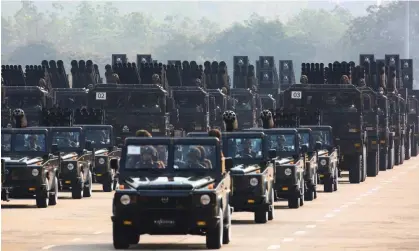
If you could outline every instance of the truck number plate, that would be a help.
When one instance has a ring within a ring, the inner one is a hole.
[[[302,99],[302,92],[300,91],[292,91],[291,94],[291,99]]]
[[[106,100],[106,92],[97,92],[96,95],[96,100]]]

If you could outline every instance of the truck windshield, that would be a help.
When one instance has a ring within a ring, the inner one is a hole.
[[[216,162],[216,150],[215,146],[213,146],[205,145],[207,146],[199,145],[181,144],[183,145],[175,145],[175,148],[174,159],[175,157],[174,166],[175,169],[212,169]]]
[[[14,144],[14,150],[18,152],[28,151],[32,151],[45,152],[46,150],[46,136],[45,134],[21,133],[17,133],[16,136]]]
[[[127,145],[126,163],[125,168],[128,169],[162,169],[166,168],[168,155],[167,153],[168,149],[168,145]]]
[[[262,158],[262,150],[263,152],[262,139],[260,138],[232,138],[228,139],[228,151],[226,154],[226,156],[238,159],[251,158]]]
[[[70,148],[79,147],[80,145],[80,132],[76,131],[72,132],[53,132],[52,135],[52,140],[53,144],[57,144],[57,147],[60,148]]]

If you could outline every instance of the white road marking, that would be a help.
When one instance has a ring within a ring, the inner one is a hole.
[[[331,218],[335,216],[334,214],[327,214],[323,217],[327,218]]]
[[[302,235],[306,233],[306,231],[297,231],[293,233],[296,235]]]
[[[75,242],[76,241],[80,241],[82,239],[80,238],[75,238],[71,241]]]
[[[341,211],[341,209],[335,209],[333,212],[337,213]]]
[[[104,233],[101,231],[95,231],[97,232],[92,233],[96,235],[99,234]]]
[[[291,242],[295,239],[293,238],[285,238],[281,241],[286,242]]]
[[[364,194],[360,195],[363,197],[365,197],[371,195],[367,193]]]
[[[307,228],[313,229],[316,228],[316,225],[306,225],[306,229]]]
[[[271,250],[280,249],[280,245],[271,245],[266,249]]]
[[[55,247],[55,245],[50,245],[42,247],[42,250],[47,250],[51,248]]]
[[[347,204],[345,204],[340,207],[342,208],[348,208],[350,206]]]

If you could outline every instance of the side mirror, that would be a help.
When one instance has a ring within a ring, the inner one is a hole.
[[[57,144],[52,144],[51,148],[51,152],[54,154],[58,154],[59,153],[58,146]]]
[[[119,168],[119,164],[118,159],[111,159],[110,161],[110,165],[111,169],[116,170],[120,169]]]
[[[226,169],[225,171],[229,172],[233,167],[233,162],[232,158],[226,157],[224,159],[225,169]]]
[[[322,143],[318,141],[317,141],[315,145],[315,150],[317,151],[321,150],[322,146]]]
[[[269,149],[268,152],[268,157],[271,159],[273,159],[277,157],[277,153],[275,149]]]
[[[85,144],[85,149],[90,150],[92,149],[92,142],[90,141],[86,141]]]
[[[304,144],[301,146],[301,149],[302,153],[307,153],[308,151],[308,146]]]

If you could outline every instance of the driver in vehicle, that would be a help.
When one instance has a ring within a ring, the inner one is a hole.
[[[140,161],[137,162],[135,166],[136,169],[140,169],[159,168],[165,168],[162,162],[158,160],[157,154],[157,150],[153,147],[152,146],[148,146],[142,150],[140,158]]]
[[[277,137],[277,142],[278,150],[281,151],[285,151],[286,149],[286,139],[284,135],[281,135]]]
[[[245,139],[242,144],[243,148],[243,149],[238,155],[245,158],[255,158],[257,155],[257,153],[252,150],[252,141],[249,139]]]
[[[187,160],[186,167],[193,169],[205,169],[206,167],[201,164],[201,154],[200,150],[196,147],[191,147],[187,155]]]
[[[27,141],[25,145],[25,148],[30,151],[41,151],[42,148],[37,144],[38,137],[36,136],[38,135],[29,135]]]

